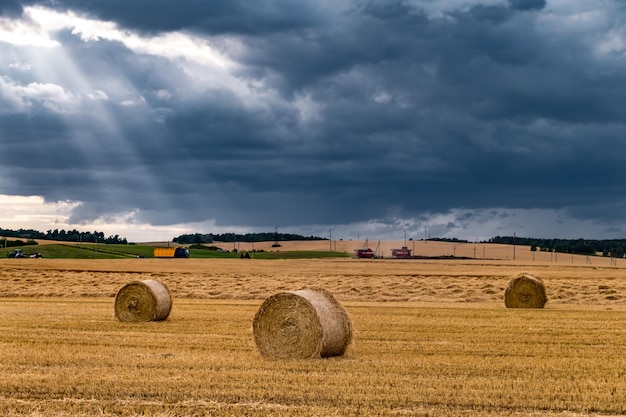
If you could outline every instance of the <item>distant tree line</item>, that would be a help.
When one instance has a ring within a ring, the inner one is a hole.
[[[193,234],[183,234],[177,237],[174,237],[172,241],[177,243],[184,244],[196,244],[213,243],[214,239],[212,234],[204,234],[197,233]]]
[[[296,241],[319,240],[328,240],[324,238],[313,236],[303,236],[298,234],[265,232],[263,233],[255,233],[237,234],[233,233],[215,234],[202,234],[198,233],[192,234],[184,234],[174,238],[173,242],[184,244],[196,244],[213,243],[214,241],[223,242],[254,242],[277,241]]]
[[[20,240],[22,239],[9,240],[5,238],[1,239],[0,240],[0,246],[1,248],[10,247],[20,247],[32,245],[37,245],[39,244],[35,241],[30,239],[26,241]]]
[[[488,243],[511,244],[530,246],[531,251],[541,251],[589,255],[595,255],[601,253],[601,256],[623,258],[626,251],[626,239],[599,240],[579,239],[551,239],[503,236],[497,236],[488,240]]]
[[[53,230],[49,230],[45,233],[30,229],[24,229],[12,230],[0,228],[0,235],[7,237],[19,238],[23,238],[31,240],[35,239],[80,242],[93,242],[109,244],[126,244],[128,243],[126,238],[122,238],[118,235],[105,237],[105,233],[96,231],[92,232],[80,232],[76,230],[67,231],[55,229]]]
[[[17,238],[38,239],[43,239],[43,234],[38,231],[30,229],[23,229],[13,230],[0,228],[0,235],[7,237]]]
[[[470,241],[461,239],[453,238],[428,238],[427,241],[447,242],[452,243],[470,243],[468,242]]]

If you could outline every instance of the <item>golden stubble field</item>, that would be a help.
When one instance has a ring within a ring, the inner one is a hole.
[[[622,415],[626,413],[626,306],[626,268],[595,258],[572,263],[523,260],[467,260],[409,261],[340,259],[272,261],[229,259],[29,260],[0,260],[0,414],[35,416],[164,416],[359,416],[543,416]],[[343,357],[313,360],[266,360],[257,351],[252,338],[252,320],[263,299],[275,292],[319,285],[331,291],[346,308],[356,329],[353,342]],[[115,321],[112,298],[128,281],[157,279],[169,286],[175,303],[167,321],[134,324]],[[543,310],[510,310],[503,306],[503,291],[510,278],[523,270],[544,278],[549,300]]]
[[[458,242],[460,243],[432,241],[410,241],[334,240],[332,241],[304,241],[280,242],[281,247],[277,248],[272,247],[273,242],[258,242],[254,243],[244,242],[230,243],[214,242],[213,245],[229,251],[235,249],[242,251],[262,250],[266,251],[295,250],[332,251],[353,254],[355,250],[367,247],[377,251],[377,255],[390,259],[392,249],[400,248],[405,245],[416,255],[423,256],[453,256],[469,258],[495,260],[511,260],[531,262],[547,262],[561,264],[573,264],[612,265],[612,260],[608,258],[593,257],[536,251],[531,253],[529,246]],[[163,246],[171,245],[167,242],[154,242],[150,245]]]

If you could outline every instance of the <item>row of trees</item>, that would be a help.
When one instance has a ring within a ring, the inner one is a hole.
[[[38,245],[38,243],[37,242],[33,240],[29,240],[25,241],[19,239],[13,240],[9,240],[5,238],[4,239],[0,239],[0,247],[2,248],[15,247],[21,247],[31,245]]]
[[[128,244],[127,239],[116,235],[105,237],[105,233],[96,231],[92,232],[81,232],[77,230],[72,230],[68,231],[55,229],[44,233],[31,229],[24,229],[12,230],[0,228],[0,235],[7,237],[26,239],[32,240],[36,239],[78,242],[95,242],[109,244]]]
[[[623,258],[626,251],[626,239],[599,240],[579,239],[551,239],[533,238],[509,236],[497,236],[488,240],[488,243],[511,244],[530,246],[532,251],[543,251],[565,253],[587,255],[595,255],[600,253],[604,256]]]
[[[106,237],[104,233],[96,231],[92,232],[80,232],[77,230],[68,231],[55,229],[53,230],[49,230],[45,233],[45,237],[43,239],[64,241],[81,242],[95,242],[109,244],[128,244],[127,239],[123,238],[116,234]]]
[[[511,244],[530,246],[532,250],[588,255],[595,255],[600,253],[604,256],[623,258],[626,253],[626,239],[595,240],[591,239],[552,239],[508,236],[497,236],[488,240],[487,243]],[[95,242],[109,244],[128,244],[128,240],[117,235],[106,236],[103,232],[81,232],[77,230],[50,229],[44,233],[31,229],[23,229],[13,230],[0,228],[0,236],[22,239],[35,243],[34,239],[80,242]],[[217,242],[249,242],[282,241],[327,240],[326,238],[287,233],[268,232],[239,234],[234,233],[214,234],[184,234],[174,238],[173,241],[182,244],[203,244]],[[453,242],[467,242],[463,240],[432,238],[428,240],[443,240]],[[5,245],[9,246],[11,242],[0,241]]]
[[[223,242],[254,242],[277,241],[292,241],[315,240],[327,240],[324,238],[313,236],[304,236],[296,234],[269,232],[263,233],[255,233],[237,234],[233,233],[215,234],[201,234],[197,233],[193,234],[184,234],[174,238],[173,242],[184,244],[196,244],[213,243],[214,241]]]
[[[468,242],[470,241],[461,239],[453,238],[428,238],[427,241],[443,242],[458,243],[470,243]]]

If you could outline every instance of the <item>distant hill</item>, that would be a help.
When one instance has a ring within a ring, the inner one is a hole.
[[[513,236],[496,236],[482,243],[529,246],[531,251],[552,252],[586,255],[598,255],[622,258],[626,255],[626,239],[570,239],[521,237]],[[0,239],[0,243],[5,247],[37,244],[36,240],[46,240],[50,241],[115,244],[128,244],[127,239],[116,235],[106,237],[103,232],[80,232],[76,230],[65,231],[56,229],[43,232],[31,229],[22,229],[14,230],[0,228],[0,237],[11,238],[24,240],[27,242],[5,242],[6,239]],[[175,237],[172,241],[181,245],[200,244],[219,242],[237,243],[305,241],[328,241],[328,238],[287,233],[265,232],[240,234],[233,233],[211,234],[185,234]],[[467,241],[454,238],[430,238],[426,241],[457,243],[468,243]]]
[[[512,245],[519,245],[530,246],[532,251],[541,251],[567,253],[585,255],[595,255],[600,253],[604,256],[609,256],[619,258],[623,258],[626,251],[626,239],[593,240],[587,239],[553,239],[507,236],[497,236],[491,239],[486,243],[492,243]]]
[[[0,228],[0,236],[13,238],[33,240],[37,239],[42,240],[50,240],[66,242],[93,242],[109,244],[128,244],[127,239],[117,235],[105,237],[105,233],[96,231],[92,232],[80,232],[77,230],[71,230],[67,231],[58,229],[50,230],[44,233],[33,229],[23,229],[13,230]]]
[[[296,234],[269,232],[264,232],[262,233],[257,233],[237,234],[233,233],[215,234],[202,234],[198,233],[192,234],[184,234],[174,238],[173,242],[184,244],[195,244],[212,243],[216,241],[221,242],[256,242],[279,241],[309,241],[326,240],[328,239],[315,236],[304,236]]]

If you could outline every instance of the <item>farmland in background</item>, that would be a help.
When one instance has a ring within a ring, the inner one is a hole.
[[[239,258],[241,254],[247,252],[255,259],[293,259],[347,257],[353,257],[355,250],[369,247],[373,250],[378,249],[377,254],[385,258],[391,258],[391,250],[403,247],[405,241],[389,241],[341,240],[325,241],[300,241],[280,242],[280,247],[273,247],[275,242],[238,242],[234,243],[216,242],[205,245],[221,249],[221,251],[197,249],[190,249],[192,258]],[[433,241],[407,241],[406,245],[414,255],[432,257],[453,257],[477,259],[522,261],[600,265],[615,265],[620,259],[599,256],[576,255],[552,252],[531,251],[529,246],[480,243],[460,243]],[[22,247],[25,254],[40,252],[46,258],[105,259],[121,259],[153,256],[154,247],[183,246],[170,242],[148,242],[128,245],[60,242],[37,240],[38,245]],[[14,248],[5,248],[4,256],[10,252]]]
[[[626,343],[626,268],[605,258],[564,255],[557,260],[532,260],[528,248],[513,255],[505,245],[499,259],[399,260],[321,259],[280,260],[234,259],[0,259],[0,370],[0,415],[48,416],[111,415],[170,417],[184,415],[227,416],[327,416],[332,415],[427,416],[547,416],[620,415],[626,413],[626,360],[623,354]],[[305,286],[328,288],[346,308],[355,326],[354,342],[343,357],[320,360],[264,360],[257,351],[252,338],[251,320],[264,299],[277,292]],[[173,296],[173,310],[166,322],[120,323],[113,318],[113,299],[118,290],[129,281],[155,279],[167,284]],[[542,310],[506,310],[502,295],[510,278],[523,270],[542,277],[547,287],[548,305]],[[444,242],[426,242],[423,246],[452,245]],[[455,251],[471,249],[456,246]]]

